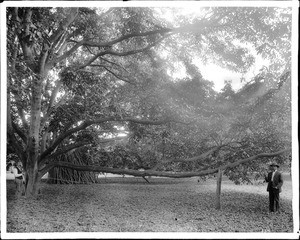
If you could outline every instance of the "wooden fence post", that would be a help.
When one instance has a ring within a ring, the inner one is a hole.
[[[217,182],[216,197],[216,209],[221,209],[221,189],[222,175],[222,171],[220,168],[218,171],[217,178]]]

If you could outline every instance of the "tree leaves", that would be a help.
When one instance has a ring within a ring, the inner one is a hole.
[[[106,163],[115,166],[122,166],[122,159],[126,162],[125,152],[141,166],[156,167],[165,158],[189,158],[204,153],[214,147],[225,147],[202,162],[162,164],[161,169],[177,170],[197,170],[210,165],[216,167],[242,157],[244,152],[249,155],[259,153],[253,149],[264,151],[269,148],[273,150],[285,146],[284,141],[289,141],[288,135],[278,140],[279,125],[286,121],[285,132],[289,129],[289,109],[286,109],[284,117],[279,121],[275,120],[282,109],[281,100],[288,106],[289,98],[288,89],[278,76],[285,60],[289,65],[290,23],[290,10],[274,8],[204,8],[190,17],[184,16],[174,9],[166,9],[164,13],[175,13],[176,24],[159,15],[160,10],[153,8],[112,8],[107,10],[92,8],[8,8],[7,15],[8,56],[11,105],[9,110],[15,125],[15,131],[20,137],[27,135],[21,131],[27,131],[26,126],[33,126],[43,151],[35,150],[42,157],[51,154],[55,147],[63,147],[68,140],[77,143],[90,140],[96,146],[95,136],[99,134],[103,139],[115,135],[113,126],[117,124],[126,130],[131,138],[129,142],[120,144],[121,151],[116,147],[112,152],[120,157],[118,161]],[[273,60],[269,69],[264,69],[253,81],[237,92],[233,92],[228,83],[220,94],[216,93],[209,79],[204,79],[199,68],[193,61],[196,55],[199,60],[214,60],[220,64],[239,72],[246,72],[254,61],[254,53],[248,46],[255,48],[267,57]],[[123,120],[134,117],[148,123],[165,123],[165,119],[171,119],[175,123],[159,126],[143,126]],[[35,118],[29,114],[33,105],[37,116],[41,116],[41,123],[31,124]],[[274,78],[285,91],[274,92]],[[175,79],[174,73],[181,69],[185,71],[184,76]],[[31,99],[41,99],[38,107],[31,103]],[[257,139],[266,133],[271,142],[268,146],[267,138]],[[232,142],[237,142],[243,150],[231,146]],[[266,127],[269,120],[273,121],[271,127]],[[99,142],[101,151],[107,148]],[[101,131],[108,131],[108,135],[101,135]],[[36,130],[41,126],[41,131]]]

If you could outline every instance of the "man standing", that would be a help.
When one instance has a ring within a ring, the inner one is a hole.
[[[279,193],[281,192],[281,188],[283,184],[282,174],[278,171],[279,165],[275,163],[271,163],[273,164],[270,164],[270,168],[271,172],[270,171],[266,177],[265,175],[265,179],[267,183],[268,182],[267,190],[269,193],[269,210],[270,212],[279,211]],[[275,209],[274,207],[275,204]]]
[[[20,162],[16,165],[14,162],[12,172],[13,173],[15,177],[16,189],[16,194],[18,197],[24,194],[23,176],[22,169],[22,163]]]

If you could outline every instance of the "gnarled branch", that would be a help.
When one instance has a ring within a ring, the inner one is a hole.
[[[74,133],[75,133],[84,129],[94,124],[100,124],[106,122],[112,121],[119,122],[132,122],[140,124],[149,125],[160,125],[168,123],[173,121],[174,122],[175,120],[166,119],[158,121],[144,120],[146,119],[127,118],[109,117],[107,118],[91,120],[87,120],[85,121],[77,127],[71,129],[60,135],[50,147],[42,153],[40,157],[40,161],[47,156],[66,138]]]
[[[143,48],[133,50],[122,52],[118,52],[110,50],[108,50],[101,52],[97,54],[91,58],[84,64],[78,67],[77,69],[81,69],[86,67],[90,65],[100,57],[106,55],[110,55],[119,56],[119,57],[132,55],[143,52],[147,50],[148,50],[156,45],[164,39],[166,38],[164,37],[163,37],[158,40],[148,45]]]
[[[216,168],[204,170],[189,172],[167,172],[148,170],[142,171],[127,169],[119,169],[106,167],[96,166],[87,166],[77,165],[67,162],[54,162],[49,164],[45,167],[39,171],[40,176],[42,176],[54,167],[62,167],[69,168],[80,171],[101,172],[111,173],[116,174],[123,174],[142,177],[149,176],[153,176],[173,178],[186,178],[200,176],[208,175],[216,173],[219,169],[223,170],[228,168],[232,168],[244,163],[260,158],[265,157],[273,157],[284,153],[291,150],[291,148],[286,149],[282,150],[272,153],[263,153],[244,159],[239,160],[235,162],[224,165]]]

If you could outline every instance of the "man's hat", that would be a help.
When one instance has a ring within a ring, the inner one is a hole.
[[[279,165],[276,163],[274,162],[269,165],[270,166],[275,166],[279,168]]]

